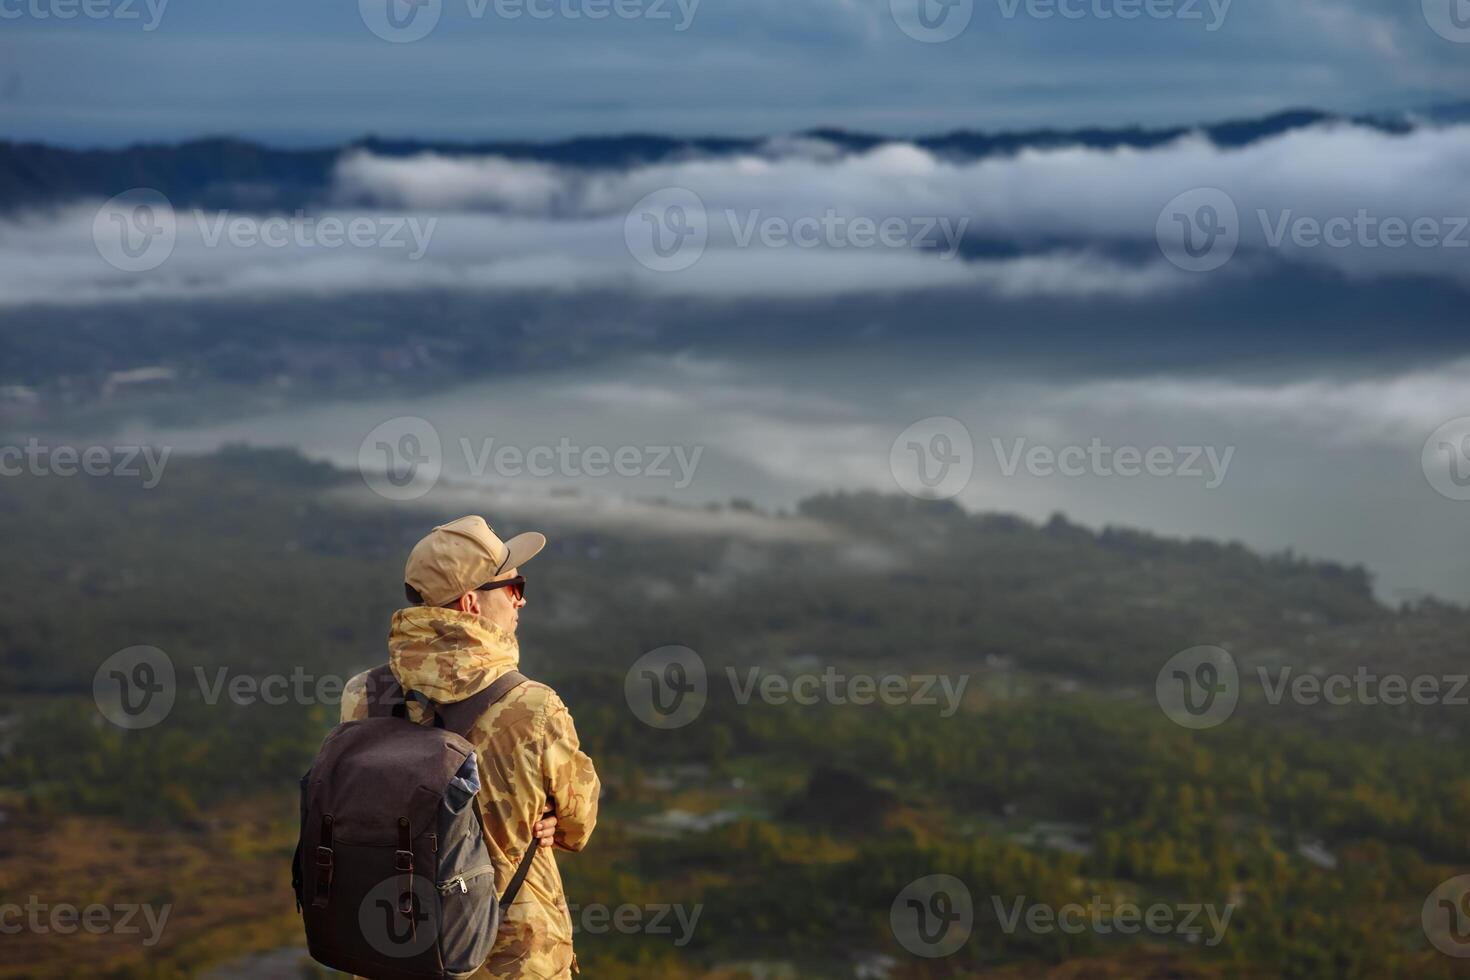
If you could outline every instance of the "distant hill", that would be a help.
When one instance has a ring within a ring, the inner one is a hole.
[[[336,162],[345,154],[362,148],[389,157],[431,152],[449,155],[489,155],[589,169],[617,169],[691,156],[713,157],[762,151],[766,140],[735,138],[677,138],[647,134],[577,137],[553,142],[502,141],[457,143],[368,137],[343,146],[308,149],[280,149],[229,137],[206,138],[179,144],[139,144],[119,149],[76,150],[40,144],[0,141],[0,210],[52,204],[82,197],[107,197],[137,187],[157,188],[179,206],[289,209],[309,205],[328,191]],[[1015,153],[1025,149],[1074,146],[1150,148],[1197,130],[1220,146],[1239,147],[1289,131],[1347,118],[1300,108],[1255,119],[1226,121],[1202,126],[1046,129],[991,133],[963,130],[918,138],[915,144],[950,158],[973,159]],[[861,152],[891,139],[881,135],[819,128],[799,135],[824,140],[847,152]],[[1392,132],[1408,131],[1410,116],[1375,116],[1351,120]],[[1454,119],[1454,107],[1440,107],[1417,118]]]
[[[816,495],[800,504],[800,515],[835,528],[839,545],[792,540],[765,545],[562,526],[553,513],[531,522],[558,541],[556,595],[593,615],[597,630],[547,624],[571,664],[602,666],[663,636],[739,663],[751,653],[729,638],[759,632],[757,663],[824,650],[848,663],[973,666],[991,655],[1025,668],[1105,686],[1149,684],[1169,654],[1203,643],[1224,644],[1246,663],[1289,652],[1309,663],[1345,662],[1422,669],[1455,667],[1466,611],[1433,603],[1396,610],[1376,602],[1367,570],[1285,554],[1261,555],[1237,543],[1174,539],[1121,527],[1092,531],[1057,515],[1042,525],[1007,514],[970,514],[953,504],[863,492]],[[362,511],[320,494],[326,487],[357,487],[356,476],[309,463],[292,452],[236,449],[169,462],[166,479],[150,491],[123,481],[13,478],[0,484],[0,523],[14,559],[0,574],[0,587],[21,595],[34,579],[56,583],[0,630],[0,646],[12,683],[24,691],[86,691],[98,642],[122,644],[137,624],[205,664],[259,658],[261,668],[288,653],[319,671],[350,662],[377,641],[372,632],[399,602],[395,569],[425,518],[413,510]],[[652,567],[671,583],[704,582],[681,591],[678,603],[608,593],[601,581],[607,567]],[[229,636],[259,630],[285,637],[279,645],[245,649],[202,642],[191,626],[174,632],[164,610],[181,604]],[[231,535],[213,546],[221,568],[252,587],[222,594],[190,563],[220,513],[230,513]],[[329,581],[371,601],[327,612]],[[882,569],[870,567],[855,543],[891,558]],[[67,613],[80,602],[90,611],[84,622]]]

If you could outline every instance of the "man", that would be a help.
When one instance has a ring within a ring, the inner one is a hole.
[[[570,713],[554,691],[543,684],[527,681],[487,710],[468,735],[479,760],[482,806],[498,892],[503,892],[534,836],[540,849],[518,895],[503,917],[492,955],[475,978],[567,978],[576,969],[570,914],[551,847],[577,852],[584,847],[596,823],[600,783],[591,760],[581,750]],[[482,690],[520,663],[516,631],[520,612],[527,604],[521,567],[544,548],[546,538],[531,531],[502,542],[482,517],[468,516],[435,528],[412,549],[405,570],[405,590],[412,605],[393,614],[389,637],[389,664],[401,687],[439,703],[457,703]],[[366,673],[349,681],[342,702],[342,721],[367,718]],[[423,724],[431,721],[419,703],[409,702],[409,719]]]

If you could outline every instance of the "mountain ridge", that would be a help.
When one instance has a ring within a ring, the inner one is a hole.
[[[116,149],[72,149],[43,143],[0,140],[0,210],[53,205],[81,198],[108,197],[138,187],[156,188],[180,206],[296,208],[318,202],[331,186],[333,169],[344,155],[362,150],[396,158],[431,152],[449,156],[491,156],[592,170],[627,168],[694,156],[713,157],[770,151],[772,138],[682,137],[633,132],[602,136],[580,136],[551,141],[439,141],[369,135],[335,146],[295,149],[280,148],[234,136],[212,136],[176,143],[138,143]],[[1418,114],[1340,115],[1309,108],[1293,108],[1254,118],[1230,119],[1200,125],[1056,128],[1003,131],[959,130],[904,140],[947,158],[973,160],[1025,151],[1068,147],[1149,149],[1195,132],[1222,147],[1236,148],[1298,129],[1333,123],[1365,125],[1398,135],[1414,129],[1416,119],[1454,121],[1465,107],[1442,106]],[[824,141],[843,153],[859,153],[903,138],[832,128],[814,128],[786,137]]]

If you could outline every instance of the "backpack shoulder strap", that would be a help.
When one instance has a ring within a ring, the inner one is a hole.
[[[384,664],[367,672],[365,692],[368,709],[368,717],[385,717],[395,714],[395,708],[401,708],[405,703],[405,694],[388,664]]]
[[[461,702],[436,706],[436,710],[446,729],[467,738],[474,725],[489,708],[500,701],[517,687],[529,680],[518,671],[512,670],[497,679],[485,689]],[[507,909],[515,899],[530,869],[539,848],[539,844],[534,835],[500,901],[500,908]]]
[[[500,899],[500,906],[502,910],[506,909],[512,904],[527,876],[536,854],[540,847],[539,841],[533,836],[532,840],[506,890]]]
[[[442,719],[446,729],[466,738],[474,725],[489,707],[501,700],[528,679],[518,671],[512,670],[497,679],[483,690],[461,702],[439,705],[435,709]]]

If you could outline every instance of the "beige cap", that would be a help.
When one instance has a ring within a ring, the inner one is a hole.
[[[444,605],[496,578],[505,570],[524,564],[542,550],[546,542],[545,536],[538,532],[526,532],[515,536],[507,542],[500,539],[481,516],[467,516],[435,528],[415,545],[408,558],[404,572],[405,583],[420,595],[425,605],[434,606]]]

